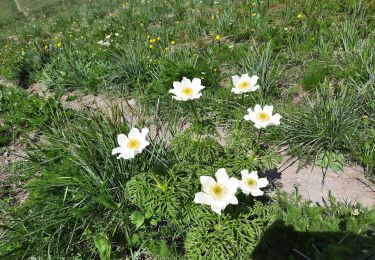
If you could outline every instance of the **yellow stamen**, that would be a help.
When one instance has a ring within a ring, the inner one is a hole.
[[[239,85],[239,87],[241,90],[245,90],[249,88],[250,87],[250,83],[246,81],[242,81]]]
[[[252,178],[248,178],[246,181],[246,185],[250,187],[256,187],[257,183],[257,181],[256,180]]]
[[[193,94],[193,89],[190,87],[183,87],[182,92],[183,95],[188,96],[192,96]]]
[[[131,139],[130,139],[127,145],[128,148],[134,150],[139,148],[140,147],[140,143],[137,139],[133,138]]]
[[[224,197],[227,192],[227,190],[225,186],[221,184],[217,183],[210,187],[210,193],[214,199],[220,199]]]
[[[260,112],[259,114],[258,112],[257,118],[259,121],[264,122],[268,122],[270,120],[270,116],[266,113],[264,112]]]

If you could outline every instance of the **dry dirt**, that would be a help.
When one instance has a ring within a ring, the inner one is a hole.
[[[298,170],[298,160],[290,160],[288,163],[286,158],[284,162],[276,172],[271,172],[266,175],[270,179],[273,186],[289,193],[295,193],[296,191],[305,199],[307,199],[320,205],[325,205],[325,202],[328,202],[328,197],[329,191],[338,201],[349,202],[354,204],[358,202],[365,206],[371,206],[375,205],[375,184],[370,181],[365,177],[363,169],[358,166],[345,166],[343,172],[338,174],[330,170],[327,171],[323,187],[322,184],[323,172],[321,168],[316,166],[308,166]]]

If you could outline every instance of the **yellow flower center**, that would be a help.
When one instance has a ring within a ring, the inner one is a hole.
[[[241,90],[245,90],[249,88],[250,87],[250,83],[246,81],[242,81],[239,85],[239,87]]]
[[[193,89],[190,87],[183,87],[182,92],[183,95],[188,96],[192,96],[193,92]]]
[[[260,112],[259,114],[258,112],[257,118],[259,121],[264,122],[268,122],[270,120],[270,116],[266,113],[264,112]]]
[[[252,188],[252,187],[256,187],[257,183],[257,181],[256,180],[252,178],[248,178],[246,181],[246,185]]]
[[[220,199],[224,197],[227,192],[227,190],[225,186],[221,184],[217,183],[210,187],[210,192],[213,198],[216,199]]]
[[[134,138],[133,138],[129,140],[127,146],[130,149],[134,150],[139,148],[141,143],[140,142],[140,141]]]

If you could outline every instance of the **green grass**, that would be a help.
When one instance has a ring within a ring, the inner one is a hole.
[[[263,256],[267,251],[269,256],[281,255],[287,259],[300,258],[302,253],[312,259],[321,258],[372,256],[374,209],[332,201],[327,207],[318,207],[294,198],[282,196],[277,199],[239,196],[239,206],[229,206],[220,218],[206,207],[193,203],[194,194],[200,190],[199,177],[205,175],[212,176],[218,168],[225,167],[230,176],[237,176],[242,169],[258,170],[261,175],[275,168],[281,160],[278,148],[287,146],[289,155],[299,156],[302,160],[339,171],[345,162],[361,164],[370,178],[374,178],[375,128],[374,55],[375,3],[369,0],[295,1],[284,0],[254,1],[130,1],[108,0],[74,1],[18,0],[19,10],[15,1],[1,1],[0,6],[0,76],[16,82],[17,88],[0,88],[0,146],[10,145],[21,136],[26,138],[31,131],[43,136],[42,141],[28,145],[29,161],[19,166],[11,165],[7,172],[12,174],[8,181],[17,180],[17,173],[29,183],[24,187],[31,195],[19,206],[8,190],[0,195],[5,233],[0,233],[0,256],[7,258],[65,258],[84,259],[137,258],[240,259]],[[87,93],[137,99],[139,122],[126,122],[123,110],[113,105],[111,114],[65,111],[57,99],[66,92],[74,92],[74,96]],[[118,133],[126,133],[134,126],[156,128],[149,149],[131,161],[117,160],[111,153]],[[260,137],[251,123],[242,120],[248,108],[256,104],[274,105],[274,112],[282,115],[280,127],[268,127]],[[190,103],[173,101],[168,90],[183,77],[200,78],[205,87],[202,98]],[[231,94],[231,76],[243,73],[259,76],[260,90],[243,96]],[[28,94],[24,89],[36,81],[42,81],[56,98],[48,100]],[[227,131],[226,146],[218,144],[218,127]],[[220,41],[215,40],[217,33],[222,37]],[[285,243],[277,245],[275,238]],[[283,234],[290,234],[290,240],[285,238]]]

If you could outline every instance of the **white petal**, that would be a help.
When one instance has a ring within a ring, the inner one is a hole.
[[[278,114],[273,115],[271,118],[271,122],[275,125],[279,125],[280,123],[280,119],[282,118],[280,114],[276,113]]]
[[[246,181],[241,181],[240,186],[241,191],[246,195],[250,195],[249,194],[251,190],[245,182]]]
[[[200,176],[200,183],[202,184],[202,188],[205,192],[209,192],[209,187],[217,182],[210,176]]]
[[[195,194],[194,202],[196,203],[208,205],[211,205],[212,200],[208,194],[203,192],[199,192]]]
[[[142,128],[141,133],[144,137],[145,136],[148,134],[149,130],[148,128]]]
[[[211,206],[211,209],[216,213],[219,215],[221,215],[221,212],[223,209],[219,207]]]
[[[193,85],[192,84],[190,80],[191,79],[189,79],[185,77],[184,76],[181,82],[182,87],[189,86]]]
[[[124,149],[120,155],[119,154],[118,159],[122,158],[125,159],[133,159],[135,157],[136,153],[134,150]]]
[[[257,171],[252,171],[249,175],[249,177],[257,180],[258,178],[258,176]]]
[[[260,105],[258,104],[256,105],[255,105],[254,109],[254,113],[257,114],[262,111],[262,109]]]
[[[233,194],[236,193],[237,190],[239,185],[239,180],[233,177],[231,177],[227,183],[226,185],[228,188],[229,192]]]
[[[257,123],[253,126],[256,127],[258,129],[264,128],[266,127],[261,125]]]
[[[119,154],[119,153],[123,153],[124,152],[124,148],[122,147],[117,147],[112,150],[112,155]]]
[[[194,78],[192,81],[192,86],[194,87],[198,87],[198,89],[201,85],[201,79],[197,78]]]
[[[243,179],[247,177],[249,174],[249,172],[246,168],[245,170],[241,170],[241,178]]]
[[[241,90],[240,90],[237,88],[232,88],[232,92],[236,94],[241,94]]]
[[[229,202],[231,204],[237,205],[238,204],[238,200],[236,196],[233,196]]]
[[[174,90],[179,91],[182,87],[181,82],[175,81],[173,83]]]
[[[254,189],[256,190],[253,190],[250,192],[252,196],[261,196],[265,193],[259,189]]]
[[[273,108],[273,106],[265,105],[263,109],[263,112],[267,113],[269,116],[272,116]]]
[[[138,131],[140,130],[136,128],[132,128],[129,133],[128,136],[129,139],[133,138],[137,138],[138,140],[139,135],[140,135],[142,134]]]
[[[190,98],[191,99],[197,99],[201,97],[202,95],[202,93],[199,93],[195,95]]]
[[[250,85],[253,86],[255,86],[257,82],[257,80],[260,78],[258,76],[254,75],[250,78],[249,82],[250,80]]]
[[[224,184],[226,184],[229,180],[229,176],[227,174],[225,169],[223,168],[219,168],[221,169],[218,169],[215,175],[217,180],[217,183]]]
[[[118,144],[121,146],[126,146],[128,141],[128,139],[126,135],[124,134],[119,134],[117,137]]]
[[[173,99],[180,101],[187,101],[178,96],[172,96],[172,100]]]
[[[269,183],[267,179],[268,178],[259,178],[257,182],[258,186],[258,188],[262,188],[267,186]]]
[[[260,87],[261,86],[257,85],[253,87],[252,86],[251,91],[255,91],[259,89]]]
[[[240,79],[241,81],[245,81],[249,82],[250,80],[250,78],[248,74],[242,74]]]
[[[239,79],[240,79],[238,75],[234,75],[233,77],[232,75],[232,82],[236,89],[238,87]]]

